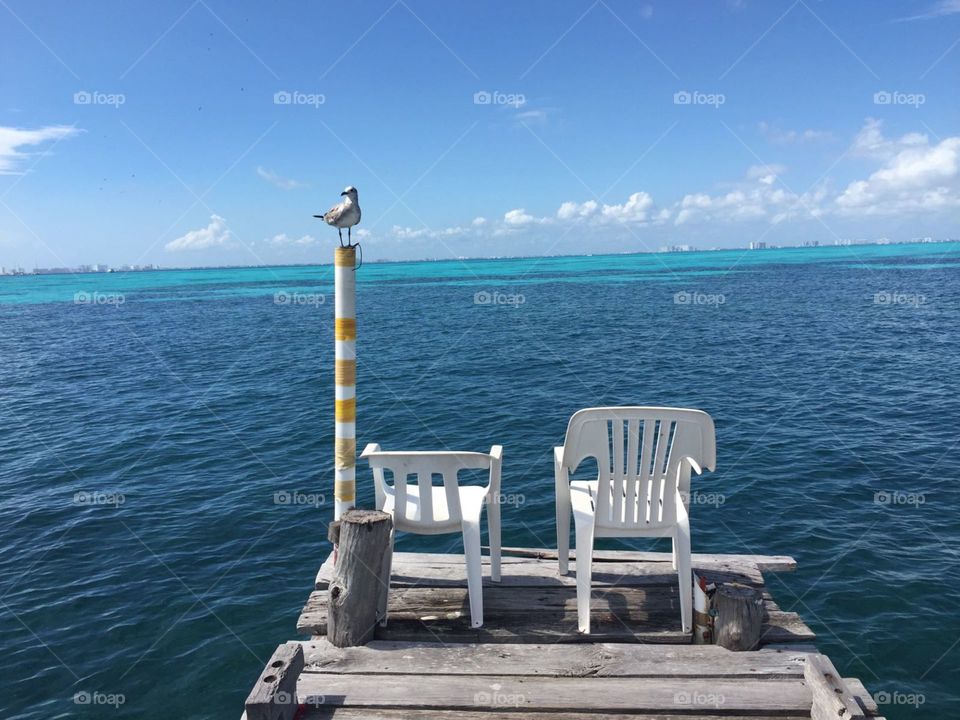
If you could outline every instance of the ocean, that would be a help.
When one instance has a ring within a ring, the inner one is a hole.
[[[960,495],[956,458],[960,450],[960,243],[368,264],[358,271],[358,446],[377,441],[387,449],[482,449],[504,445],[503,491],[516,501],[504,508],[504,545],[555,546],[552,453],[575,409],[600,405],[642,404],[696,407],[711,413],[717,428],[717,470],[694,479],[694,488],[714,499],[692,508],[694,551],[793,555],[798,571],[767,577],[780,607],[800,613],[843,675],[859,677],[880,700],[886,718],[956,717],[960,668]],[[326,524],[332,517],[333,288],[330,265],[0,278],[0,644],[7,658],[0,682],[0,718],[239,718],[248,690],[277,644],[296,637],[295,621],[327,552]],[[397,542],[405,550],[454,550],[459,538],[407,536]],[[372,480],[362,464],[358,470],[358,503],[372,505]],[[600,547],[650,547],[650,543],[607,540]]]

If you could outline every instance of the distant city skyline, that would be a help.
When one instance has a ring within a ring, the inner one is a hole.
[[[960,242],[960,238],[940,238],[922,237],[899,242],[887,238],[869,239],[841,239],[823,245],[818,241],[805,241],[798,245],[778,245],[760,241],[751,241],[747,246],[698,248],[687,245],[662,246],[654,251],[626,251],[609,255],[652,254],[749,250],[802,249],[875,245],[927,244]],[[86,264],[74,267],[36,267],[32,268],[0,266],[0,276],[13,275],[85,274],[174,270],[195,270],[246,267],[311,266],[329,265],[333,263],[319,260],[306,263],[281,263],[262,265],[241,264],[234,265],[163,266],[152,264],[111,266],[103,264]],[[556,254],[551,256],[460,256],[456,258],[432,257],[401,259],[377,259],[369,262],[423,262],[466,261],[490,259],[519,259],[527,257],[577,257],[569,255]],[[606,253],[596,253],[591,255],[602,255]]]
[[[350,6],[351,22],[335,33],[316,34],[328,18],[326,7],[209,0],[140,6],[89,4],[46,5],[10,0],[0,6],[0,84],[0,267],[77,267],[91,262],[172,267],[327,263],[337,234],[310,216],[328,209],[346,184],[357,186],[365,216],[354,233],[369,260],[637,252],[684,246],[694,249],[836,242],[851,238],[956,237],[960,218],[960,98],[955,87],[960,65],[960,2],[923,0],[894,4],[730,0],[710,4],[595,2],[453,5],[432,0],[386,0]]]

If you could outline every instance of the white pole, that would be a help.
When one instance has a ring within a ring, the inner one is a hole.
[[[336,247],[334,260],[335,278],[335,479],[334,483],[335,511],[334,520],[339,520],[342,513],[355,506],[356,420],[356,330],[355,303],[355,249],[351,247]]]

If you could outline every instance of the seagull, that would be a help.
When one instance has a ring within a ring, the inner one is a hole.
[[[338,228],[341,246],[343,248],[342,237],[342,228],[348,228],[348,240],[347,247],[352,247],[351,234],[351,228],[360,222],[361,216],[361,211],[358,201],[358,191],[352,186],[347,186],[341,194],[344,199],[325,213],[321,215],[314,215],[314,217],[324,220],[327,224]]]

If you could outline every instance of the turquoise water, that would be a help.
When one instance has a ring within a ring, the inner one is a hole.
[[[607,404],[670,404],[705,408],[717,421],[718,466],[695,486],[723,497],[723,504],[693,508],[694,547],[700,551],[790,554],[800,563],[797,572],[769,578],[779,605],[804,616],[841,672],[898,701],[882,707],[887,718],[955,716],[960,665],[957,444],[960,439],[960,244],[952,244],[382,264],[366,264],[359,272],[359,445],[375,440],[387,447],[484,449],[495,442],[505,445],[504,490],[525,500],[505,510],[505,545],[554,545],[551,451],[576,408]],[[325,524],[331,517],[332,269],[321,266],[0,278],[0,643],[8,663],[0,681],[0,717],[237,718],[251,684],[276,645],[296,636],[294,624],[327,549]],[[404,549],[451,549],[456,538],[401,538]],[[360,469],[359,503],[372,502],[371,478]],[[277,503],[276,493],[301,493],[299,503]],[[75,693],[99,693],[89,705],[75,703]]]

